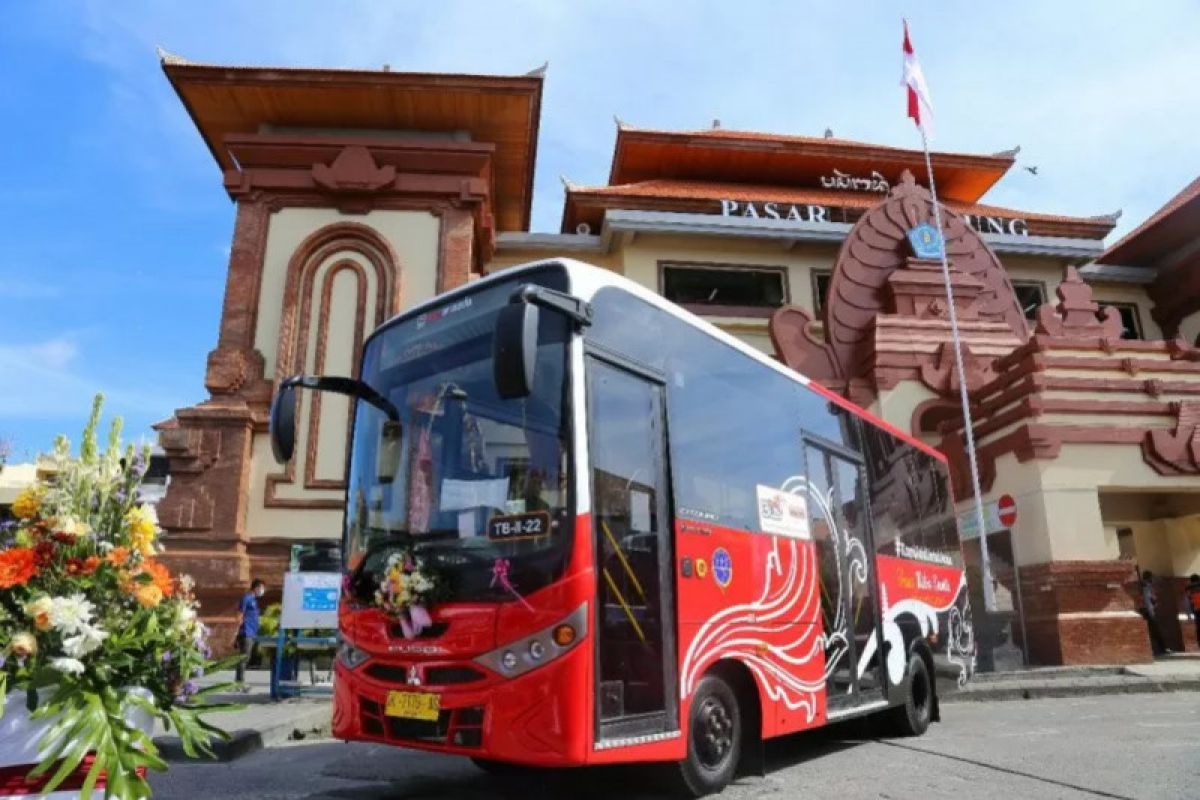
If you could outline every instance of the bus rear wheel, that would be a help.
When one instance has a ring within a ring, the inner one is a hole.
[[[689,734],[687,756],[679,765],[680,779],[687,794],[697,797],[720,792],[733,780],[741,754],[743,734],[742,715],[736,694],[727,682],[717,675],[706,675],[698,684],[692,698],[688,728]]]
[[[905,703],[891,710],[891,726],[895,733],[901,736],[921,736],[928,728],[932,718],[934,699],[934,683],[926,662],[919,654],[914,653],[910,656],[905,677]]]

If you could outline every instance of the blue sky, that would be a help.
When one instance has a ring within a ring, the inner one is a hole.
[[[14,460],[25,460],[63,431],[76,437],[94,392],[103,390],[135,439],[177,408],[202,400],[205,356],[215,343],[234,213],[217,169],[163,76],[154,53],[157,44],[190,59],[216,63],[349,67],[520,74],[549,60],[535,188],[534,230],[556,230],[562,208],[561,174],[579,183],[603,183],[610,163],[616,115],[636,126],[687,129],[708,127],[718,117],[723,127],[818,135],[828,126],[840,137],[914,147],[917,135],[904,117],[900,73],[900,16],[907,13],[934,100],[940,149],[987,153],[1022,145],[1020,164],[1039,166],[1037,177],[1016,169],[987,196],[989,202],[1037,211],[1089,215],[1123,209],[1120,236],[1200,173],[1200,59],[1200,8],[1193,2],[969,2],[914,3],[618,2],[207,2],[201,4],[81,2],[8,3],[0,31],[0,171],[0,303],[1,437],[12,442]]]

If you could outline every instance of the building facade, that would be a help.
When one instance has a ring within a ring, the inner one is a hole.
[[[553,256],[572,256],[622,274],[657,291],[942,449],[951,458],[961,502],[970,492],[940,264],[913,257],[905,232],[933,217],[922,152],[842,140],[727,131],[669,132],[618,126],[610,178],[605,186],[566,185],[561,233],[528,232],[543,75],[500,77],[203,66],[163,54],[163,68],[214,155],[237,213],[221,327],[204,379],[210,397],[158,426],[173,478],[158,513],[172,540],[171,557],[199,579],[207,616],[218,628],[234,624],[237,596],[252,575],[279,580],[290,543],[339,537],[349,404],[335,396],[302,396],[296,459],[286,468],[274,464],[266,436],[267,407],[276,382],[295,372],[354,374],[361,340],[383,320],[425,299],[505,266]],[[1148,641],[1131,592],[1135,564],[1172,579],[1200,569],[1200,451],[1188,398],[1200,388],[1200,309],[1164,305],[1166,272],[1152,249],[1104,251],[1116,215],[1069,217],[989,206],[983,196],[1015,165],[1016,149],[991,155],[933,154],[962,331],[989,518],[987,541],[997,607],[976,620],[987,659],[1062,663],[1148,660]],[[968,531],[968,560],[980,567],[980,533]],[[1173,583],[1163,583],[1165,601],[1178,594]],[[1159,610],[1169,618],[1179,607],[1163,601]]]

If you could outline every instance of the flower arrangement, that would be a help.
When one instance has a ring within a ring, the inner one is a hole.
[[[51,722],[38,746],[39,763],[28,777],[47,781],[42,791],[50,792],[92,755],[82,794],[88,797],[103,773],[108,797],[148,797],[145,768],[166,769],[149,735],[126,722],[126,712],[134,706],[174,727],[186,752],[211,754],[210,741],[226,734],[202,719],[204,714],[234,706],[210,704],[203,698],[224,686],[200,690],[196,679],[228,664],[211,662],[206,628],[198,617],[193,582],[186,576],[174,576],[158,558],[163,549],[154,508],[139,502],[139,487],[148,465],[149,450],[121,449],[119,417],[112,425],[106,452],[100,453],[95,436],[103,398],[97,395],[75,459],[64,436],[56,440],[51,476],[22,491],[11,507],[15,520],[0,532],[0,715],[7,691],[24,691],[31,720]]]
[[[378,588],[375,594],[375,603],[384,613],[396,619],[405,638],[414,638],[433,623],[427,608],[444,594],[444,583],[440,577],[426,566],[423,560],[408,547],[389,554],[379,578]]]

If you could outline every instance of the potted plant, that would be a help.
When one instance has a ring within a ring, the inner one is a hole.
[[[198,687],[199,677],[229,664],[211,662],[206,628],[198,617],[191,579],[173,575],[159,559],[163,549],[154,509],[139,500],[139,487],[149,459],[149,450],[121,449],[119,418],[113,422],[106,451],[100,453],[95,436],[103,398],[97,396],[75,458],[64,436],[56,440],[52,475],[23,490],[12,506],[14,518],[0,534],[0,772],[28,767],[27,783],[15,793],[50,792],[61,786],[79,789],[85,798],[102,786],[106,797],[149,797],[146,769],[166,769],[150,737],[155,718],[175,729],[187,754],[211,753],[210,741],[226,734],[204,720],[204,714],[233,706],[210,704],[203,698],[225,686]]]

